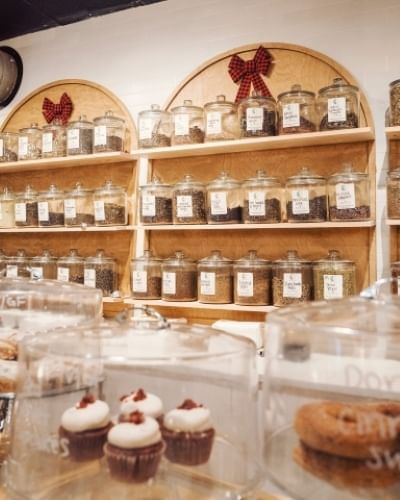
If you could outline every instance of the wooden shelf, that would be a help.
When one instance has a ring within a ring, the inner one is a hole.
[[[138,305],[148,305],[153,306],[190,309],[219,310],[229,311],[252,312],[266,313],[279,309],[274,306],[244,306],[233,304],[204,304],[196,301],[184,302],[179,302],[160,300],[133,299],[130,298],[124,299],[124,303]]]
[[[385,130],[386,135],[387,139],[392,140],[400,140],[400,126],[396,126],[392,127],[386,127]]]
[[[361,221],[359,222],[331,222],[309,223],[287,223],[265,224],[214,224],[192,225],[187,224],[167,225],[144,225],[136,226],[137,228],[141,228],[147,231],[162,231],[203,230],[246,230],[269,229],[311,229],[322,228],[326,229],[331,228],[350,228],[375,227],[375,221]]]
[[[19,228],[1,228],[0,233],[15,233],[66,233],[77,232],[81,233],[86,232],[120,232],[133,231],[135,228],[135,226],[129,225],[123,226],[89,226],[84,228],[80,227],[41,227]]]
[[[400,219],[386,219],[386,224],[389,226],[400,226]]]

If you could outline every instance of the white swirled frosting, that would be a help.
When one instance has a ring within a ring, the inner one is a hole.
[[[209,409],[202,407],[190,409],[181,409],[177,408],[170,411],[165,415],[163,424],[168,429],[177,432],[201,432],[212,428],[212,424]]]
[[[146,398],[137,401],[133,401],[137,394],[137,391],[136,391],[123,399],[120,406],[120,414],[128,414],[134,411],[139,411],[145,415],[154,418],[160,417],[163,413],[163,405],[161,399],[157,396],[150,393],[146,393]]]
[[[109,443],[117,447],[125,449],[141,448],[155,444],[161,440],[161,435],[157,421],[150,417],[144,417],[144,421],[142,423],[138,424],[127,422],[120,423],[111,428],[107,438]]]
[[[61,424],[63,428],[70,432],[79,432],[97,429],[107,426],[110,421],[110,411],[107,403],[97,400],[93,403],[89,403],[86,407],[81,408],[77,407],[73,407],[66,410],[61,417]]]

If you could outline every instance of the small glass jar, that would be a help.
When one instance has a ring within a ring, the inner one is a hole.
[[[359,126],[360,97],[358,87],[346,83],[341,77],[333,79],[332,85],[320,89],[318,95],[318,99],[319,119],[320,123],[319,127],[320,131],[356,128]]]
[[[93,129],[94,127],[93,122],[87,120],[86,115],[80,115],[78,120],[69,123],[67,130],[67,154],[70,155],[91,154],[93,151]]]
[[[113,115],[113,111],[109,110],[105,114],[104,116],[94,118],[94,136],[93,149],[94,153],[105,152],[124,152],[125,132],[126,134],[125,119]]]
[[[70,249],[67,255],[59,258],[57,262],[57,280],[65,282],[70,282],[82,284],[84,283],[84,258],[78,254],[78,250],[74,249]]]
[[[153,181],[145,185],[140,186],[139,190],[140,192],[140,222],[143,224],[172,224],[172,186],[168,184],[163,184],[158,178],[154,178]]]
[[[315,99],[315,93],[302,89],[300,85],[296,84],[291,87],[291,90],[278,95],[278,125],[279,135],[298,133],[316,132]]]
[[[149,250],[145,250],[143,256],[131,260],[131,283],[132,297],[135,299],[160,299],[162,286],[161,259],[154,257]]]
[[[49,250],[44,250],[41,255],[31,258],[30,263],[30,275],[31,279],[57,279],[57,257],[53,256]]]
[[[65,194],[64,205],[64,220],[65,226],[93,226],[95,222],[94,213],[93,191],[83,188],[82,184],[78,182],[73,189]]]
[[[299,303],[311,300],[313,296],[313,278],[312,263],[299,257],[297,251],[293,250],[289,250],[285,258],[274,261],[272,271],[273,279],[272,277],[273,306],[284,306],[292,304]]]
[[[40,194],[38,200],[38,218],[40,227],[57,227],[64,226],[64,193],[57,188],[55,184],[51,184],[48,191]]]
[[[5,277],[6,273],[7,256],[4,253],[2,249],[0,249],[0,278]]]
[[[114,259],[105,255],[105,251],[102,249],[97,249],[95,256],[86,258],[84,264],[84,285],[90,287],[102,290],[103,296],[111,296],[114,292],[118,290],[118,284],[117,263]]]
[[[288,222],[322,222],[327,220],[327,181],[325,177],[317,175],[311,172],[307,167],[303,167],[297,175],[289,177],[286,182],[285,189],[287,218]]]
[[[42,134],[42,157],[44,158],[61,157],[66,156],[67,148],[67,133],[66,128],[59,119],[55,119],[50,125],[43,127]]]
[[[341,259],[340,251],[334,250],[329,250],[327,257],[314,262],[313,272],[314,280],[314,296],[315,300],[319,300],[342,299],[356,294],[356,270],[354,261]]]
[[[193,105],[191,100],[184,100],[183,106],[178,106],[171,109],[173,122],[172,140],[171,138],[172,145],[195,144],[204,142],[204,115],[203,108]]]
[[[0,135],[0,162],[10,162],[18,160],[18,139],[19,135],[17,133],[9,132],[2,132]]]
[[[0,228],[11,228],[15,227],[15,197],[13,193],[9,188],[5,187],[0,195]]]
[[[38,227],[38,195],[36,191],[34,191],[30,185],[27,185],[24,192],[17,194],[15,201],[15,223],[16,227]]]
[[[400,219],[400,168],[388,172],[386,181],[387,197],[387,214],[388,218],[396,219]]]
[[[392,293],[393,293],[400,296],[400,261],[394,261],[396,262],[391,262],[390,266],[391,276],[392,277],[394,282],[391,285]]]
[[[225,95],[218,95],[216,101],[207,103],[204,107],[205,117],[205,141],[225,140],[240,139],[240,130],[236,104],[232,102],[226,101]]]
[[[170,112],[161,110],[159,104],[152,104],[149,110],[141,111],[138,115],[138,124],[139,146],[141,148],[166,147],[171,145],[172,125],[172,118]]]
[[[210,256],[204,258],[198,261],[197,269],[198,273],[198,298],[199,302],[206,303],[223,304],[232,303],[233,295],[233,286],[232,261],[222,256],[220,250],[213,250]]]
[[[6,278],[14,278],[18,277],[25,278],[30,278],[30,260],[26,253],[25,249],[18,249],[14,256],[10,256],[6,258]]]
[[[94,204],[95,226],[127,225],[128,220],[127,191],[122,187],[114,186],[111,180],[107,180],[102,187],[94,191]]]
[[[272,97],[265,97],[257,94],[257,92],[253,92],[252,96],[245,99],[240,102],[238,110],[241,133],[241,138],[250,137],[255,137],[274,136],[277,132],[277,107],[275,99]]]
[[[241,222],[242,206],[242,191],[240,187],[240,183],[236,180],[229,176],[228,172],[221,172],[221,174],[207,185],[207,223],[212,224],[227,223],[232,224]]]
[[[400,79],[392,81],[389,85],[390,99],[390,121],[389,126],[400,126]]]
[[[196,261],[186,258],[182,251],[177,251],[174,256],[163,261],[161,266],[162,272],[162,299],[169,301],[195,301],[197,298],[197,270]]]
[[[250,250],[245,256],[235,261],[233,265],[234,283],[234,303],[240,305],[267,305],[271,304],[271,262],[259,257],[256,250]]]
[[[206,190],[205,185],[193,179],[193,176],[189,175],[185,175],[182,180],[182,181],[174,185],[172,192],[172,202],[173,224],[203,224],[207,223],[206,210]]]
[[[328,178],[329,216],[331,221],[365,221],[369,220],[371,216],[369,182],[368,173],[354,172],[351,165],[345,165],[342,171],[333,175]]]
[[[19,129],[18,146],[18,160],[30,160],[39,159],[42,153],[41,149],[41,145],[42,133],[37,123],[32,123],[30,127]]]
[[[242,213],[243,222],[248,224],[255,223],[281,223],[281,208],[282,186],[279,180],[275,177],[268,177],[264,170],[257,170],[256,177],[245,180],[242,184],[242,191],[244,199]]]

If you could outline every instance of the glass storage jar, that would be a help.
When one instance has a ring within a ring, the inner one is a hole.
[[[154,178],[153,181],[147,184],[140,186],[139,190],[140,192],[140,222],[143,224],[172,224],[172,186],[168,184],[163,184],[158,178]]]
[[[204,143],[204,115],[203,108],[193,105],[191,100],[184,100],[183,105],[175,107],[171,109],[173,121],[172,144],[173,145]]]
[[[171,145],[172,125],[172,118],[170,112],[161,110],[159,104],[152,104],[149,110],[141,111],[138,115],[138,124],[139,148],[166,147]]]
[[[335,250],[329,250],[327,257],[314,262],[313,270],[314,282],[314,296],[315,300],[320,300],[339,299],[349,297],[356,294],[356,270],[354,261],[342,259],[339,251]]]
[[[391,287],[392,290],[394,294],[400,295],[400,261],[390,262],[390,267],[391,277],[393,278],[394,282]]]
[[[240,136],[240,130],[236,104],[232,102],[226,101],[225,95],[218,95],[216,101],[210,102],[204,105],[205,119],[205,141],[224,140],[238,139]]]
[[[390,121],[389,126],[400,126],[400,79],[392,81],[389,85],[390,97]]]
[[[39,159],[42,153],[41,148],[41,139],[42,133],[37,123],[33,123],[28,127],[19,129],[18,146],[18,160],[30,160]]]
[[[94,127],[93,122],[89,121],[85,115],[80,115],[78,120],[70,122],[67,129],[67,154],[70,155],[89,154],[93,153],[93,131]]]
[[[286,306],[286,305],[309,301],[313,298],[313,276],[312,263],[299,257],[298,252],[294,250],[289,250],[285,258],[274,261],[272,269],[272,280],[273,306]]]
[[[42,158],[61,157],[66,156],[67,148],[67,132],[66,128],[59,119],[55,119],[52,123],[42,128]]]
[[[7,257],[4,253],[2,249],[0,249],[0,278],[4,278],[6,274],[6,269]]]
[[[182,251],[176,251],[174,256],[163,261],[161,265],[162,273],[162,299],[169,301],[195,301],[197,298],[197,270],[196,261],[186,258]]]
[[[240,305],[267,305],[271,304],[271,262],[258,256],[256,250],[250,250],[245,256],[235,261],[233,265],[234,285],[234,303]]]
[[[95,222],[96,226],[122,225],[126,225],[128,221],[128,203],[126,190],[122,187],[113,185],[112,180],[107,180],[102,187],[95,190],[94,193],[94,208]]]
[[[57,261],[57,280],[64,282],[69,282],[81,284],[84,284],[84,258],[79,255],[78,250],[74,249],[70,249],[67,255],[60,257]]]
[[[15,223],[16,227],[38,227],[38,193],[32,189],[31,185],[27,185],[24,192],[17,194],[15,200]]]
[[[241,223],[242,206],[243,202],[242,197],[242,191],[239,182],[231,177],[227,172],[221,172],[217,178],[207,184],[207,221],[209,224],[228,223]]]
[[[30,258],[30,275],[31,279],[57,279],[57,258],[51,254],[50,250],[43,250],[42,254],[38,256]]]
[[[388,172],[386,181],[387,203],[387,217],[394,219],[400,219],[400,168],[396,169]]]
[[[30,278],[30,259],[27,255],[25,249],[18,249],[15,255],[7,257],[6,262],[6,278],[15,278],[19,277],[24,278]]]
[[[104,249],[97,249],[95,256],[89,257],[86,258],[84,264],[84,285],[90,287],[102,290],[104,296],[111,296],[114,292],[118,290],[118,281],[117,264],[115,260],[111,257],[106,256]]]
[[[145,250],[143,256],[131,260],[131,283],[132,297],[135,299],[161,299],[161,284],[162,280],[161,265],[162,260],[154,256],[153,256],[150,250]]]
[[[66,226],[93,226],[95,222],[94,213],[93,191],[88,189],[83,188],[82,184],[78,182],[73,189],[65,194],[64,205],[64,221]]]
[[[13,193],[9,188],[5,187],[0,195],[0,228],[11,228],[15,227],[15,197]]]
[[[105,112],[104,116],[94,118],[94,136],[93,149],[94,153],[105,152],[124,152],[124,147],[126,128],[124,119],[113,115],[113,111],[110,110]]]
[[[55,184],[51,184],[47,192],[40,193],[38,200],[38,218],[40,227],[55,227],[64,226],[64,193],[57,188]]]
[[[19,137],[17,133],[9,132],[0,132],[0,162],[6,162],[17,161],[18,157],[18,139]]]
[[[189,175],[184,175],[182,181],[175,184],[172,191],[172,204],[173,224],[204,224],[207,222],[206,213],[206,189],[204,184],[194,180],[193,176]]]
[[[327,181],[325,177],[312,173],[307,167],[303,167],[297,175],[289,177],[286,182],[285,189],[287,218],[288,222],[322,222],[327,220]]]
[[[281,222],[281,208],[282,186],[279,180],[275,177],[269,177],[264,170],[257,170],[255,177],[245,180],[242,184],[242,192],[244,200],[242,212],[242,218],[244,223],[277,223]]]
[[[367,173],[355,172],[351,165],[345,165],[342,171],[333,175],[328,178],[329,216],[331,221],[350,221],[354,220],[363,221],[369,220],[371,216],[370,203],[369,178]]]
[[[265,97],[253,92],[251,97],[245,99],[240,102],[238,109],[239,120],[242,138],[247,137],[253,137],[274,136],[277,132],[277,107],[275,99],[272,97]]]
[[[232,303],[233,295],[233,284],[232,261],[222,256],[220,250],[213,250],[209,256],[198,261],[197,269],[198,273],[197,281],[198,283],[198,298],[199,302],[206,303],[223,304]]]
[[[303,90],[298,83],[292,86],[290,91],[284,92],[278,95],[278,131],[280,135],[295,133],[304,133],[316,131],[315,93],[307,90]]]
[[[319,90],[318,97],[319,119],[320,123],[319,128],[321,131],[328,130],[333,130],[355,128],[359,127],[359,121],[360,101],[359,90],[356,86],[347,84],[341,77],[333,79],[332,85],[323,88]]]

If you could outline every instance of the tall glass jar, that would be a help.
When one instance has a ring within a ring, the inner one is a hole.
[[[400,295],[400,261],[390,262],[390,267],[391,277],[393,278],[394,282],[392,285],[392,290],[394,294]]]
[[[84,264],[84,285],[90,287],[102,290],[103,296],[111,296],[114,292],[118,290],[118,283],[117,264],[115,260],[111,257],[106,256],[104,249],[97,249],[95,256],[86,258]]]
[[[66,128],[59,119],[55,119],[52,123],[44,127],[42,131],[42,158],[60,157],[65,156],[67,151],[67,133]]]
[[[303,90],[298,83],[292,86],[290,91],[284,92],[278,95],[278,130],[280,135],[295,133],[303,133],[316,131],[315,95],[312,91]]]
[[[5,277],[6,273],[7,256],[4,253],[2,249],[0,249],[0,278],[1,278]]]
[[[82,184],[78,182],[73,189],[65,194],[64,205],[64,221],[66,226],[93,226],[95,222],[94,215],[93,191],[83,188]]]
[[[175,107],[171,109],[173,121],[172,144],[173,145],[204,143],[204,115],[203,108],[193,105],[191,100],[184,100],[183,105]]]
[[[346,83],[341,77],[333,79],[333,84],[320,89],[318,95],[319,120],[320,122],[319,128],[321,131],[342,129],[357,128],[359,124],[360,98],[358,87]]]
[[[388,218],[396,219],[400,219],[400,168],[396,169],[388,172],[386,181],[387,197],[387,214]]]
[[[289,250],[285,258],[273,261],[272,279],[273,301],[273,306],[284,306],[311,300],[313,296],[313,278],[312,263],[299,257],[297,251],[293,250]]]
[[[205,141],[226,140],[236,139],[240,137],[240,130],[236,104],[232,102],[226,101],[225,95],[218,95],[216,101],[210,102],[204,105],[205,119]]]
[[[170,112],[161,110],[159,104],[152,104],[149,110],[141,111],[138,115],[138,124],[139,148],[166,147],[171,145],[172,125],[172,118]]]
[[[86,115],[80,115],[78,120],[70,122],[67,131],[67,155],[91,154],[93,151],[93,130],[94,126],[92,122],[87,119]]]
[[[314,296],[315,300],[319,300],[342,299],[356,294],[356,275],[355,262],[342,259],[339,251],[335,250],[329,250],[327,257],[314,262],[313,272],[314,280]]]
[[[18,160],[18,137],[19,137],[17,133],[9,132],[2,132],[0,135],[0,162],[9,162]]]
[[[104,116],[94,118],[94,135],[93,150],[95,153],[104,152],[120,152],[124,151],[124,147],[126,128],[124,119],[116,116],[115,117],[112,110],[106,111]]]
[[[172,193],[173,221],[174,224],[203,224],[207,222],[206,213],[206,189],[204,184],[194,180],[193,176],[189,175],[185,175],[182,180],[182,181],[174,185]]]
[[[74,249],[70,249],[67,255],[59,258],[57,262],[57,280],[65,282],[70,282],[82,284],[84,283],[84,258],[79,255],[78,250]]]
[[[161,265],[162,260],[152,255],[151,250],[145,250],[143,256],[131,260],[131,283],[132,297],[135,299],[160,299],[161,297],[162,280]]]
[[[400,126],[400,79],[392,81],[389,85],[390,97],[390,121],[389,126]]]
[[[41,143],[42,134],[40,129],[37,123],[32,123],[30,127],[22,128],[19,130],[18,145],[18,160],[30,160],[39,159],[42,153],[41,148],[42,144]]]
[[[229,173],[222,171],[219,176],[208,184],[207,185],[207,223],[212,224],[227,223],[232,224],[241,222],[242,208],[243,203],[241,186],[240,188],[240,182],[230,177]]]
[[[94,191],[94,208],[95,222],[96,226],[122,225],[126,225],[128,221],[128,206],[127,193],[125,188],[113,185],[112,180],[107,180],[102,187]]]
[[[242,184],[242,191],[244,200],[242,214],[243,222],[248,224],[255,223],[277,223],[281,222],[281,208],[282,186],[279,180],[275,177],[268,177],[264,170],[257,170],[255,177],[245,180]]]
[[[197,298],[197,268],[195,260],[187,259],[182,251],[176,251],[174,256],[163,261],[161,266],[162,272],[162,299],[169,301],[195,301]]]
[[[15,227],[15,197],[13,193],[9,188],[5,187],[0,195],[0,228],[11,228]]]
[[[369,179],[367,173],[355,172],[351,165],[345,165],[342,171],[329,177],[328,182],[329,208],[330,221],[354,221],[352,220],[364,221],[369,220],[371,216],[370,201]]]
[[[30,259],[27,255],[25,249],[18,249],[15,255],[7,257],[6,262],[6,278],[14,278],[19,277],[26,278],[30,278]]]
[[[234,303],[240,305],[267,305],[271,304],[271,262],[258,256],[256,250],[250,250],[245,256],[235,261],[233,265],[234,283]]]
[[[42,254],[38,256],[31,258],[30,263],[30,275],[31,279],[57,279],[57,258],[51,254],[50,250],[43,250]]]
[[[311,172],[307,167],[303,167],[297,175],[289,177],[286,182],[285,189],[287,218],[289,222],[322,222],[327,220],[327,181],[325,177],[317,175]]]
[[[64,193],[58,189],[56,185],[51,184],[47,192],[41,193],[38,198],[38,211],[39,227],[53,227],[64,226]]]
[[[143,224],[172,224],[172,186],[168,184],[163,184],[158,178],[154,178],[153,181],[145,185],[140,186],[140,199],[139,207],[140,213],[140,222]]]
[[[198,284],[198,298],[199,302],[206,303],[222,304],[231,303],[233,299],[233,283],[232,262],[230,259],[223,257],[219,250],[213,250],[209,256],[199,260],[197,266],[198,276],[197,280]]]
[[[253,92],[252,96],[245,99],[240,102],[238,110],[241,135],[242,138],[247,137],[253,137],[274,136],[277,132],[277,105],[275,99],[272,97],[265,97],[257,94],[257,92]]]
[[[16,227],[38,227],[38,195],[36,191],[34,191],[30,185],[27,185],[24,192],[17,194],[15,201],[15,223]]]

